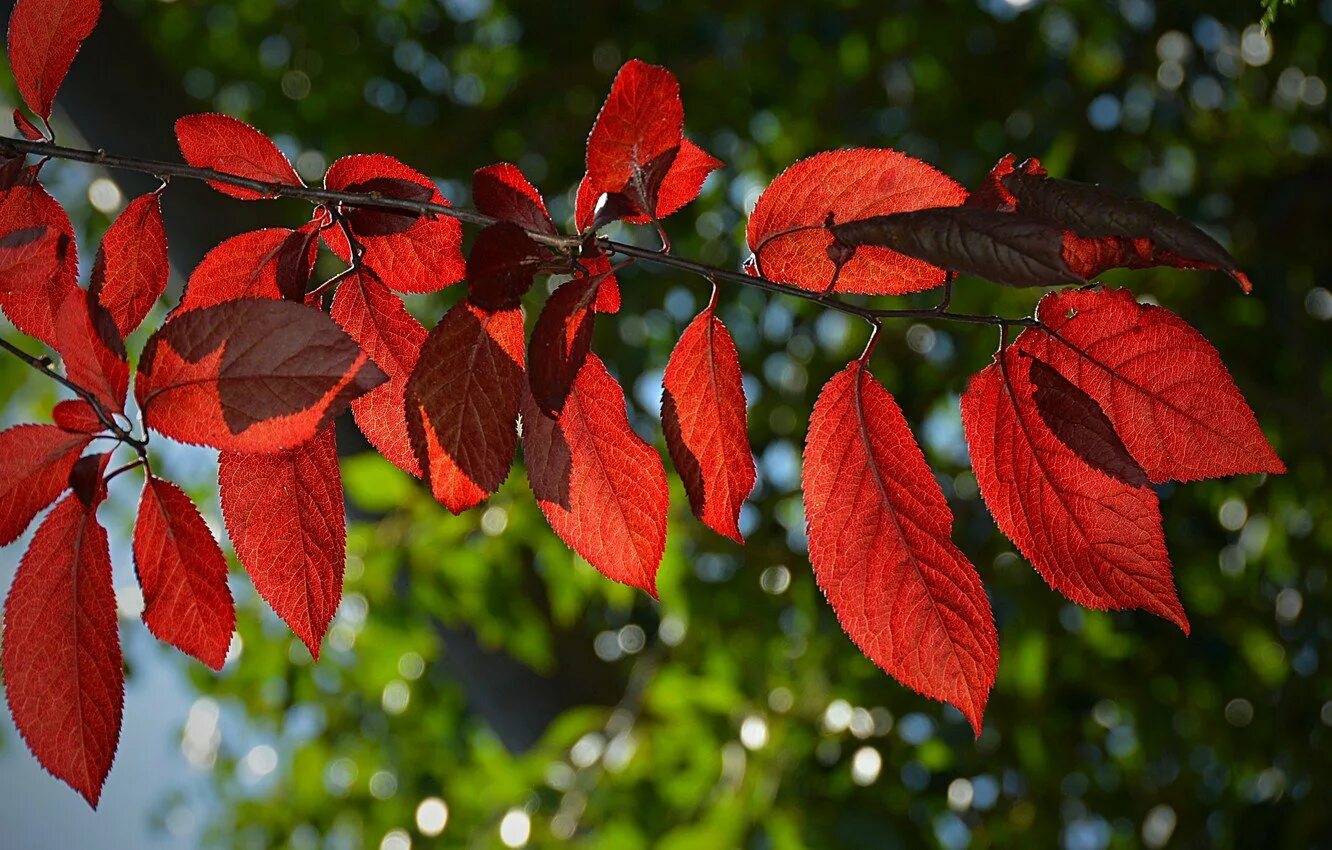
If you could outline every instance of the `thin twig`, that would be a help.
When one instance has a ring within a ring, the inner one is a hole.
[[[103,426],[114,433],[116,439],[129,445],[142,455],[146,446],[146,441],[135,437],[123,428],[105,407],[95,394],[70,380],[54,370],[48,360],[31,355],[4,339],[0,337],[0,347],[12,354],[34,369],[74,392],[77,396],[89,404]]]

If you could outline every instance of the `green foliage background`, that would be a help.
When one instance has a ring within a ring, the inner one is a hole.
[[[745,213],[767,181],[798,157],[841,146],[892,146],[927,159],[970,186],[1005,152],[1040,156],[1051,172],[1151,197],[1223,236],[1256,284],[1256,295],[1242,298],[1221,274],[1155,271],[1105,276],[1182,314],[1216,344],[1291,472],[1164,488],[1161,507],[1192,637],[1148,615],[1083,612],[1054,595],[993,527],[967,467],[956,397],[997,345],[991,329],[903,324],[890,328],[872,367],[914,423],[957,515],[955,540],[975,561],[993,597],[1003,655],[982,738],[974,740],[959,714],[907,691],[872,667],[842,633],[814,583],[805,555],[797,471],[805,423],[820,385],[864,345],[864,329],[806,304],[728,288],[720,299],[751,381],[751,438],[762,469],[741,549],[700,527],[674,479],[670,545],[661,572],[661,605],[603,580],[548,532],[519,469],[487,507],[452,518],[406,477],[370,454],[345,459],[352,522],[345,601],[317,666],[240,580],[242,652],[218,677],[193,668],[193,685],[275,743],[277,770],[257,777],[244,748],[223,735],[212,776],[224,802],[209,831],[218,847],[503,847],[499,824],[516,810],[530,818],[530,846],[608,848],[1050,847],[1332,847],[1332,715],[1329,492],[1330,282],[1329,2],[1284,9],[1264,37],[1257,2],[759,2],[511,3],[500,0],[243,0],[116,3],[199,110],[227,110],[276,135],[310,177],[343,153],[387,151],[433,175],[463,204],[471,169],[502,159],[520,163],[567,222],[587,132],[616,67],[630,56],[669,66],[681,80],[689,135],[727,163],[696,204],[666,223],[679,254],[732,266],[742,260]],[[596,349],[624,382],[639,430],[660,446],[655,388],[674,340],[707,296],[705,281],[638,268],[623,275],[624,312],[599,323]],[[518,722],[536,693],[502,687],[500,655],[540,673],[566,710],[526,748],[507,748],[495,728]],[[955,300],[964,309],[1025,314],[1038,296],[963,279]],[[443,798],[450,816],[440,838],[422,836],[414,812],[427,797]],[[456,293],[412,303],[432,321]],[[265,209],[268,222],[294,224],[297,207]],[[95,139],[95,144],[134,152],[134,139]]]

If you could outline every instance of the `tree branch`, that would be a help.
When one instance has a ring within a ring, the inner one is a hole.
[[[163,179],[174,177],[223,183],[271,196],[296,198],[319,204],[400,211],[426,217],[445,216],[466,223],[484,227],[497,223],[498,219],[472,209],[387,197],[378,192],[358,193],[272,183],[189,165],[110,154],[103,150],[87,150],[0,136],[0,152],[66,159],[154,175]],[[912,309],[875,309],[854,304],[834,297],[828,292],[816,292],[773,281],[764,277],[707,265],[675,256],[664,250],[655,250],[598,236],[597,241],[603,251],[697,274],[711,280],[720,279],[810,301],[845,314],[859,317],[875,325],[883,319],[909,319],[938,320],[1005,327],[1040,327],[1039,321],[1031,317],[1010,318],[992,315],[956,313],[947,310],[951,287],[951,274],[944,301],[932,308]],[[527,235],[538,242],[566,252],[582,244],[579,236],[552,236],[546,233],[526,230]]]

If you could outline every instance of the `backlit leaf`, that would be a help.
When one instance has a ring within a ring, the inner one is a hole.
[[[988,599],[975,568],[951,541],[952,514],[897,404],[858,360],[827,382],[810,418],[802,476],[811,561],[819,584],[844,629],[866,656],[897,680],[928,697],[952,704],[966,716],[978,736],[998,662],[997,635]]]

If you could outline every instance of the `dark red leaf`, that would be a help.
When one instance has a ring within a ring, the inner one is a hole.
[[[534,399],[548,413],[555,415],[562,409],[566,398],[589,353],[594,323],[594,305],[601,280],[595,277],[577,277],[561,285],[547,300],[532,331],[528,356],[530,385]]]
[[[304,642],[313,657],[318,659],[321,641],[341,599],[346,553],[345,507],[333,427],[323,427],[314,438],[294,448],[267,454],[246,454],[224,451],[219,459],[219,481],[222,513],[238,558],[248,572],[258,593]]]
[[[517,166],[507,163],[499,163],[474,171],[472,190],[473,202],[480,212],[514,224],[525,230],[555,235],[557,231],[539,191],[530,183]]]
[[[870,659],[898,681],[928,697],[952,704],[966,716],[978,736],[998,662],[997,634],[988,598],[975,568],[951,541],[952,514],[897,403],[858,360],[827,382],[810,418],[802,476],[811,561],[819,584],[847,634]]]
[[[1011,345],[971,381],[962,399],[962,417],[973,466],[983,499],[1000,527],[1051,586],[1078,604],[1102,610],[1141,608],[1169,620],[1188,633],[1189,623],[1176,593],[1155,493],[1148,486],[1132,486],[1092,467],[1056,437],[1037,412],[1030,372],[1032,361]]]
[[[628,421],[623,391],[595,355],[589,355],[557,420],[546,415],[527,392],[523,399],[523,445],[530,486],[554,532],[571,548],[610,579],[656,594],[656,573],[664,551],[669,493],[663,465],[657,452],[636,435]]]
[[[90,292],[76,288],[69,295],[58,316],[56,349],[61,355],[66,375],[73,383],[92,392],[107,410],[122,414],[129,387],[129,367],[125,348],[111,315],[93,300]]]
[[[273,228],[247,232],[227,239],[209,252],[191,274],[179,307],[180,311],[206,307],[242,298],[280,299],[305,290],[312,274],[318,246],[311,238],[311,229],[309,224],[300,230]]]
[[[1191,223],[1151,201],[1123,196],[1099,186],[1050,177],[1035,157],[1018,164],[1011,153],[999,161],[972,202],[1049,221],[1067,230],[1065,255],[1070,266],[1087,279],[1108,269],[1120,267],[1136,269],[1158,266],[1222,270],[1231,276],[1247,294],[1252,285],[1228,251],[1210,236]]]
[[[465,274],[465,263],[461,250],[461,227],[456,219],[441,216],[432,218],[394,211],[361,208],[347,210],[349,227],[365,252],[363,260],[392,289],[402,292],[432,292],[461,281]],[[329,190],[352,192],[377,192],[384,197],[449,205],[429,178],[390,156],[377,154],[346,156],[334,162],[325,176],[325,185]],[[323,234],[331,247],[343,260],[351,262],[351,250],[340,228],[331,228]]]
[[[767,278],[814,291],[824,291],[833,280],[835,265],[826,252],[833,240],[825,225],[926,208],[956,206],[966,199],[966,189],[930,165],[891,149],[853,149],[820,153],[796,163],[777,177],[759,199],[748,224],[748,243]],[[836,293],[901,294],[933,288],[944,283],[945,270],[884,247],[868,247],[858,250],[837,276]]]
[[[358,426],[371,444],[391,462],[413,475],[421,474],[409,437],[404,408],[406,386],[428,332],[407,310],[399,296],[393,293],[368,270],[361,270],[345,278],[338,286],[331,309],[331,316],[362,348],[370,358],[388,377],[388,381],[352,402],[352,412]]]
[[[66,431],[73,433],[95,434],[103,431],[105,427],[90,404],[81,398],[65,400],[56,404],[53,410],[53,420],[57,426]]]
[[[684,117],[678,83],[669,70],[633,59],[620,69],[588,139],[586,162],[589,182],[597,194],[622,191],[640,170],[663,154],[681,145]]]
[[[55,235],[57,268],[54,276],[30,278],[27,284],[15,286],[6,291],[0,289],[0,307],[20,331],[43,341],[52,347],[56,347],[56,317],[69,294],[78,287],[78,266],[72,225],[63,208],[37,182],[15,184],[0,197],[0,235],[42,226]]]
[[[71,433],[55,425],[17,425],[0,433],[0,546],[7,545],[18,538],[37,514],[53,502],[66,489],[70,472],[89,441],[87,434]]]
[[[245,298],[178,314],[149,339],[144,349],[134,389],[146,425],[174,439],[227,450],[269,452],[301,444],[348,406],[351,400],[381,385],[388,378],[334,321],[318,310],[295,302]]]
[[[1043,361],[1033,358],[1030,367],[1030,377],[1034,387],[1033,400],[1039,416],[1055,436],[1089,465],[1131,486],[1143,486],[1149,482],[1144,470],[1130,454],[1103,410],[1097,402]]]
[[[518,308],[491,312],[464,300],[449,310],[427,339],[406,390],[406,417],[412,448],[436,499],[455,514],[472,507],[500,488],[512,465],[517,442],[517,420],[523,392],[523,316]]]
[[[118,746],[123,706],[124,679],[107,536],[95,518],[95,511],[70,494],[45,518],[20,564],[5,604],[3,655],[4,684],[11,715],[26,744],[45,769],[75,789],[95,808]]]
[[[83,42],[94,29],[101,10],[100,0],[17,0],[10,17],[8,29],[8,56],[11,70],[20,93],[30,109],[44,119],[49,119],[56,94]]]
[[[755,484],[755,468],[747,434],[746,405],[739,360],[731,335],[716,314],[714,301],[691,322],[675,346],[665,371],[661,419],[670,455],[683,482],[694,514],[713,530],[743,544],[738,525],[739,510]]]
[[[1164,308],[1137,303],[1131,293],[1121,289],[1053,292],[1042,299],[1037,315],[1058,337],[1032,329],[1019,336],[1018,348],[1050,365],[1102,406],[1126,447],[1153,481],[1187,481],[1237,474],[1285,472],[1285,467],[1264,436],[1254,416],[1214,348],[1191,326]]]
[[[188,115],[177,120],[175,128],[179,148],[184,158],[191,166],[210,169],[264,183],[300,187],[305,186],[286,157],[269,138],[250,125],[230,116],[214,113]],[[245,188],[218,181],[207,181],[213,189],[244,201],[276,197],[276,193]]]
[[[44,133],[25,115],[18,109],[13,109],[13,118],[15,127],[24,138],[30,141],[39,141],[45,138]]]
[[[830,228],[837,243],[859,251],[868,246],[886,248],[962,274],[969,274],[1012,287],[1051,286],[1084,282],[1065,262],[1063,254],[1063,231],[1044,221],[1010,213],[963,207],[946,207],[907,212],[846,222]]]
[[[467,260],[468,298],[477,305],[488,310],[507,310],[516,307],[532,285],[535,276],[549,255],[516,224],[502,221],[479,232]]]
[[[68,485],[78,499],[89,509],[94,509],[105,499],[107,490],[105,476],[112,452],[108,452],[86,455],[79,458],[71,469],[68,479]]]
[[[227,564],[215,538],[189,496],[173,483],[148,475],[140,501],[133,537],[133,557],[144,597],[143,621],[155,636],[215,669],[222,668],[236,624],[233,600],[227,581]]]
[[[152,193],[135,198],[117,218],[103,237],[101,249],[104,260],[104,272],[96,296],[98,301],[111,315],[122,337],[127,336],[138,327],[165,289],[169,274],[166,235],[162,217],[159,194]]]

